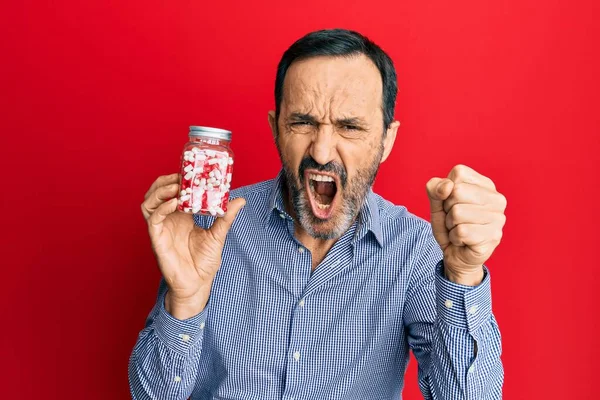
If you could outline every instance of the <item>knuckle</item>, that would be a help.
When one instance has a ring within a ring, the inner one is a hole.
[[[459,224],[461,225],[457,225],[455,229],[456,231],[456,235],[457,237],[462,239],[467,237],[468,235],[468,228],[463,224]]]
[[[450,210],[448,214],[451,218],[453,222],[458,223],[460,223],[464,218],[464,206],[461,204],[455,204]]]
[[[499,193],[500,199],[500,204],[503,210],[505,210],[507,206],[507,199],[504,195]]]
[[[168,196],[170,194],[174,191],[175,187],[175,185],[174,184],[170,184],[168,185],[162,186],[158,188],[157,189],[155,193],[156,199],[162,203]]]
[[[455,167],[456,171],[460,173],[464,173],[468,168],[466,165],[462,164],[457,164]]]
[[[503,232],[502,229],[497,229],[494,234],[494,238],[493,238],[496,243],[499,243],[501,240],[503,236]]]
[[[465,194],[467,189],[466,185],[463,183],[456,183],[453,190],[452,195],[455,199],[464,199],[466,194]]]
[[[178,188],[178,184],[167,184],[169,185],[161,186],[159,187],[155,190],[154,195],[157,201],[161,203],[166,199],[167,199],[170,194],[174,193],[174,191]]]
[[[456,164],[458,165],[454,166],[451,172],[452,173],[454,177],[459,178],[464,177],[467,173],[469,169],[466,165],[462,164]]]
[[[449,214],[451,209],[456,205],[456,199],[451,196],[443,202],[443,206],[444,210],[447,214]]]
[[[453,228],[455,224],[451,214],[449,213],[447,213],[445,221],[447,229],[449,229],[449,230]]]
[[[500,214],[499,221],[500,219],[500,224],[502,227],[506,224],[507,218],[505,214]]]
[[[156,189],[155,194],[157,198],[161,198],[160,197],[159,195],[163,195],[168,189],[168,186],[161,186]]]

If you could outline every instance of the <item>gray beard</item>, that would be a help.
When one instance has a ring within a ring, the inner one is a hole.
[[[367,163],[368,167],[358,172],[356,177],[351,180],[347,179],[347,174],[342,165],[329,163],[323,167],[311,158],[308,163],[305,157],[302,161],[298,171],[300,187],[296,186],[297,179],[284,159],[277,137],[275,142],[283,168],[288,198],[291,202],[297,219],[303,230],[316,239],[329,240],[340,238],[351,226],[357,217],[369,191],[375,180],[384,151],[383,140],[379,143],[376,155],[371,163]],[[343,198],[337,214],[332,217],[338,220],[333,224],[334,228],[324,231],[319,231],[314,228],[332,222],[319,219],[313,213],[303,181],[303,165],[318,166],[317,170],[326,170],[330,172],[334,172],[340,176],[342,187]]]
[[[345,188],[339,188],[342,192],[343,197],[338,209],[333,217],[335,220],[332,228],[325,230],[318,228],[326,224],[331,223],[331,220],[324,221],[316,217],[313,213],[305,186],[301,183],[299,188],[296,184],[296,177],[285,164],[282,159],[286,188],[297,219],[301,227],[311,236],[318,239],[327,240],[338,239],[349,229],[356,219],[363,205],[369,190],[373,185],[379,166],[379,162],[372,162],[373,167],[367,169],[359,172],[352,180],[348,180]],[[381,160],[381,152],[379,153],[377,161]]]

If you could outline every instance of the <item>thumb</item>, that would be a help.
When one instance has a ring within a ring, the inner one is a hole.
[[[238,213],[241,209],[246,203],[245,199],[241,198],[237,198],[228,203],[228,209],[226,213],[223,217],[217,218],[210,229],[214,236],[216,238],[222,242],[224,242],[226,236]]]
[[[443,206],[443,202],[450,196],[454,187],[454,182],[449,179],[444,179],[435,177],[429,180],[426,186],[427,193],[430,201],[431,219],[430,220],[434,237],[442,249],[443,250],[447,247],[450,242],[449,237],[449,233],[445,223],[446,217],[446,213]]]
[[[447,178],[440,178],[434,177],[427,182],[426,188],[427,192],[430,202],[432,212],[443,211],[443,201],[447,199],[450,195],[454,187],[454,182]]]

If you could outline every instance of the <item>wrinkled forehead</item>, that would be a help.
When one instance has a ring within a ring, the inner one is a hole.
[[[382,82],[380,73],[374,63],[364,55],[345,57],[314,57],[294,62],[289,68],[284,79],[281,111],[283,115],[293,113],[306,113],[325,118],[340,115],[370,118],[382,115]]]

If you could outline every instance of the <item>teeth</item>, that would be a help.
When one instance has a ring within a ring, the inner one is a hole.
[[[317,207],[320,209],[326,209],[330,207],[330,204],[323,204],[317,203]]]
[[[334,180],[331,176],[316,174],[309,174],[309,179],[317,181],[332,182],[334,182]]]

